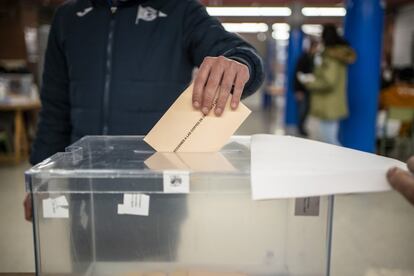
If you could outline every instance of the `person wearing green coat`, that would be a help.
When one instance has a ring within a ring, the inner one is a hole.
[[[306,78],[304,84],[311,94],[311,109],[310,114],[320,120],[320,124],[321,140],[328,143],[340,145],[337,138],[338,132],[339,121],[348,116],[348,108],[346,91],[347,89],[347,66],[355,61],[356,55],[354,51],[344,39],[338,34],[335,26],[330,24],[324,26],[322,34],[322,40],[324,48],[321,54],[322,62],[315,67],[312,78]]]

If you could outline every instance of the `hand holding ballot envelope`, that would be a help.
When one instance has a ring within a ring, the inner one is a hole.
[[[249,78],[249,70],[247,66],[241,63],[223,56],[217,57],[206,57],[201,65],[194,82],[179,97],[147,135],[144,140],[156,150],[163,152],[216,152],[223,146],[251,112],[247,107],[240,103],[241,96],[245,85]]]
[[[235,60],[227,58],[223,56],[217,57],[206,57],[200,67],[194,82],[194,86],[192,98],[193,107],[202,111],[205,116],[214,108],[214,113],[218,116],[222,115],[229,97],[231,97],[231,107],[234,111],[238,107],[244,87],[249,79],[249,70],[247,66]]]

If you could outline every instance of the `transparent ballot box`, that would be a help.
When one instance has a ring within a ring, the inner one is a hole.
[[[101,276],[170,275],[182,276],[295,275],[329,275],[329,267],[332,202],[329,197],[297,199],[254,201],[251,197],[250,170],[250,136],[235,136],[217,153],[157,153],[138,136],[87,136],[67,148],[65,152],[57,153],[26,172],[27,191],[32,195],[36,269],[37,275],[94,275]]]

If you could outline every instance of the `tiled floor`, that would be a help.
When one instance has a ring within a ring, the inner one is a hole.
[[[410,206],[401,196],[393,192],[375,194],[338,196],[335,200],[334,227],[332,254],[332,275],[339,276],[353,276],[357,275],[370,276],[414,276],[414,207]],[[29,167],[28,163],[13,167],[0,167],[0,272],[34,272],[32,233],[31,224],[24,221],[23,216],[22,201],[24,197],[24,181],[23,172]],[[258,106],[258,97],[249,100],[249,105],[254,112],[238,132],[238,134],[267,133],[273,133],[279,131],[275,113],[260,112]]]

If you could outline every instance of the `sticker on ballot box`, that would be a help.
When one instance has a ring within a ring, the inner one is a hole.
[[[188,171],[175,171],[171,170],[173,171],[164,171],[163,174],[163,183],[164,193],[189,193],[190,189],[190,176]]]
[[[69,215],[68,202],[65,196],[58,196],[60,197],[53,198],[49,198],[45,199],[42,201],[43,213],[43,217],[46,218],[69,218]]]
[[[118,214],[129,215],[149,216],[149,210],[150,196],[145,194],[132,193],[130,194],[124,194],[123,203],[124,204],[118,204]]]

